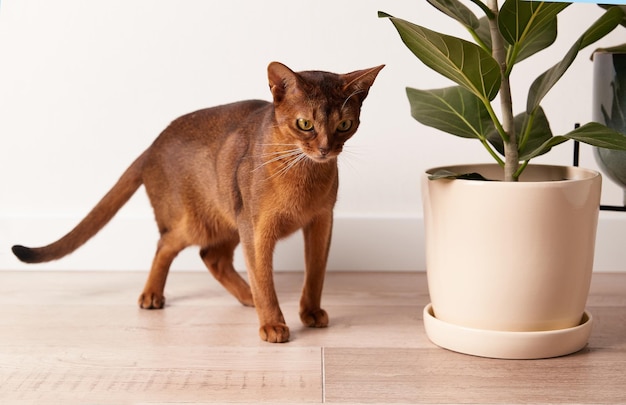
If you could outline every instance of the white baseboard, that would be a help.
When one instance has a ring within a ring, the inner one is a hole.
[[[51,242],[68,230],[76,223],[77,218],[0,218],[0,270],[41,269],[62,270],[148,270],[150,265],[158,237],[156,227],[151,218],[116,218],[84,246],[72,254],[58,261],[48,263],[27,265],[18,261],[9,250],[14,243],[34,246]],[[336,217],[328,270],[395,271],[419,271],[425,269],[423,219],[419,217]],[[596,244],[595,271],[626,271],[626,214],[601,212]],[[280,243],[275,251],[275,270],[298,270],[304,267],[302,239],[299,233]],[[172,266],[172,270],[205,270],[195,247],[182,251]],[[241,250],[237,250],[235,262],[237,268],[243,270],[245,266]]]

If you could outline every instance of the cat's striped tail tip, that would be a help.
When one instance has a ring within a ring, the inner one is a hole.
[[[35,263],[39,261],[38,256],[35,251],[36,250],[20,245],[15,245],[12,247],[12,251],[17,258],[23,262],[28,263]]]

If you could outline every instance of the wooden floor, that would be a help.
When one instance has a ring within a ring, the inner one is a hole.
[[[480,358],[455,353],[434,346],[425,336],[421,312],[428,300],[425,273],[381,273],[337,272],[328,274],[323,302],[331,318],[330,328],[317,330],[301,327],[296,313],[302,273],[277,273],[277,288],[293,340],[279,345],[260,342],[257,333],[257,318],[253,309],[242,307],[205,272],[172,272],[167,289],[168,304],[164,310],[150,311],[137,309],[135,302],[147,274],[110,272],[0,272],[0,404],[43,404],[248,403],[626,403],[626,274],[595,274],[588,306],[596,321],[588,347],[573,355],[548,360],[510,361]]]

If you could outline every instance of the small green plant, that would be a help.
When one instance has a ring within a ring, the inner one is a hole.
[[[610,107],[611,111],[607,111],[606,106],[602,105],[600,107],[604,122],[611,128],[617,129],[621,132],[626,134],[626,86],[621,85],[626,82],[626,60],[620,59],[615,63],[616,75],[616,79],[610,83],[613,93],[612,103]],[[626,53],[623,50],[622,53]]]
[[[460,137],[478,139],[491,155],[503,168],[505,181],[516,181],[531,159],[547,152],[553,147],[570,139],[605,148],[626,150],[626,136],[598,123],[591,122],[562,135],[553,135],[547,118],[540,104],[544,97],[572,64],[580,50],[602,38],[626,20],[623,6],[608,7],[602,16],[587,29],[558,63],[547,70],[534,81],[529,89],[525,111],[514,116],[512,102],[510,76],[516,64],[551,45],[557,37],[557,15],[571,4],[522,0],[507,0],[499,7],[497,0],[471,0],[485,15],[479,18],[459,0],[428,0],[429,3],[467,28],[474,42],[443,34],[379,11],[379,17],[389,18],[407,47],[428,67],[456,83],[456,86],[431,90],[407,89],[412,116],[421,123]],[[494,107],[496,96],[500,104],[500,116]]]

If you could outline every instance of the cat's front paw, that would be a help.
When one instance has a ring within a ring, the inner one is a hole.
[[[138,299],[138,303],[141,309],[163,309],[165,302],[165,297],[161,294],[154,293],[148,292],[143,292]]]
[[[302,310],[300,313],[300,318],[302,322],[305,326],[312,327],[320,328],[327,327],[329,322],[329,318],[327,312],[320,308],[316,310]]]
[[[282,323],[276,324],[268,324],[260,326],[259,332],[261,339],[270,343],[283,343],[288,341],[290,336],[289,329],[287,325]]]

